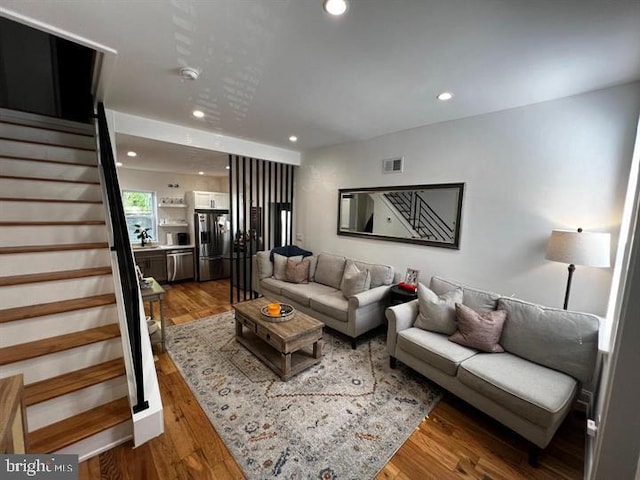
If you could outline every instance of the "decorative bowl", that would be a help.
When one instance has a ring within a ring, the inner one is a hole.
[[[295,310],[291,305],[282,303],[280,305],[280,310],[277,314],[273,314],[269,312],[269,307],[268,305],[261,308],[262,318],[267,321],[272,322],[284,322],[293,319]]]

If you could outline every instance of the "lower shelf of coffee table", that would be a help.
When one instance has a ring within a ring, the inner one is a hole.
[[[314,365],[320,363],[321,358],[314,358],[313,354],[306,349],[313,350],[313,343],[303,349],[298,350],[290,354],[290,370],[286,371],[284,358],[285,354],[282,354],[252,332],[244,330],[242,336],[236,336],[236,340],[246,348],[258,358],[266,365],[279,375],[281,379],[286,381],[298,373]]]

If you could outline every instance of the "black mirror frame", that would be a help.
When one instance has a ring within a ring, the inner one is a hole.
[[[446,183],[442,184],[431,184],[400,186],[356,188],[343,188],[338,190],[337,234],[339,235],[382,240],[405,243],[424,245],[458,250],[460,247],[460,229],[464,191],[465,183]],[[433,189],[449,189],[447,188],[458,189],[459,193],[456,211],[456,217],[452,243],[436,242],[436,241],[404,237],[397,237],[373,234],[369,233],[348,231],[342,230],[340,226],[341,211],[342,194],[389,191],[426,190]]]

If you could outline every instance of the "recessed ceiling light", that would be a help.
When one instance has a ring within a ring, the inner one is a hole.
[[[123,163],[121,162],[117,162],[114,164],[118,167],[124,166],[123,165]]]
[[[194,117],[199,118],[203,118],[205,115],[203,111],[199,110],[194,110],[192,113]]]
[[[204,175],[204,172],[203,171],[199,171],[198,174],[200,175]]]
[[[128,151],[127,154],[127,156],[132,157],[136,157],[137,155],[138,154],[134,151]]]
[[[297,143],[298,137],[294,135],[290,136],[289,139],[290,141],[295,143],[296,141]]]
[[[199,78],[200,72],[199,70],[191,67],[185,67],[180,69],[180,74],[183,79],[188,80],[195,80]]]
[[[348,4],[346,0],[323,0],[323,6],[324,10],[331,15],[335,16],[339,16],[344,14],[348,8]]]
[[[438,95],[437,98],[438,99],[442,101],[446,101],[451,99],[453,96],[453,94],[449,92],[443,92]]]
[[[230,168],[228,165],[224,167],[226,168],[225,169],[229,170]]]

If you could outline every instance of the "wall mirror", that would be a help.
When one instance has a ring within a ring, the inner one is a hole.
[[[337,235],[355,236],[457,249],[459,249],[461,212],[464,187],[463,183],[416,185],[412,186],[340,189],[339,194]]]

